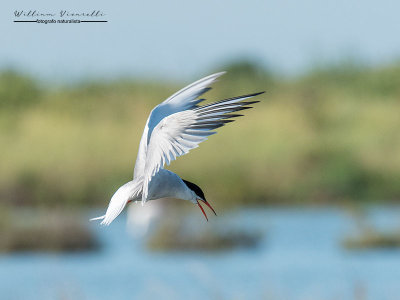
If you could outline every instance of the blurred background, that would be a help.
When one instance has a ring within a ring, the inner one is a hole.
[[[195,3],[180,0],[127,3],[120,1],[71,1],[63,4],[45,1],[1,3],[0,92],[0,292],[5,299],[397,299],[400,292],[400,45],[398,13],[400,5],[397,1],[300,1],[203,1]],[[172,163],[169,169],[200,186],[218,214],[206,222],[197,207],[179,200],[152,201],[144,206],[132,204],[109,228],[88,222],[89,218],[103,214],[115,189],[131,179],[139,141],[148,115],[153,107],[184,86],[204,76],[223,70],[228,71],[206,96],[209,102],[252,92],[266,91],[256,106],[236,122],[221,129],[198,149]],[[107,23],[55,24],[13,23],[15,10],[57,12],[62,9],[80,13],[101,10]]]

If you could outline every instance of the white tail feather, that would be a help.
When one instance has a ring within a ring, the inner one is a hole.
[[[141,180],[140,178],[137,180],[128,182],[119,188],[112,197],[111,199],[105,215],[103,216],[91,219],[91,221],[96,220],[102,220],[101,225],[107,226],[122,212],[129,200],[133,200],[137,197],[139,200],[139,196],[141,189]]]
[[[91,221],[100,220],[105,218],[105,215],[102,216],[93,218],[92,218],[88,221]]]

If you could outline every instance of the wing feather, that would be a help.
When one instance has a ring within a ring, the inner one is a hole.
[[[196,108],[200,102],[204,101],[206,99],[197,99],[197,98],[211,89],[210,86],[215,82],[217,78],[224,74],[226,72],[219,72],[203,78],[187,86],[175,93],[153,109],[146,123],[144,131],[139,145],[139,149],[134,170],[134,179],[143,175],[143,174],[147,157],[148,145],[150,142],[150,138],[154,129],[164,118],[177,112],[183,111]]]
[[[222,76],[226,72],[220,72],[208,76],[201,79],[187,86],[175,93],[163,102],[162,104],[172,104],[176,106],[185,107],[186,109],[195,107],[199,103],[206,99],[200,99],[196,100],[199,96],[205,93],[211,89],[210,86],[215,82],[218,77]]]
[[[148,187],[152,177],[163,167],[166,162],[168,164],[178,157],[183,155],[195,148],[209,136],[216,133],[214,130],[226,124],[235,121],[232,119],[243,115],[231,113],[251,107],[247,106],[260,101],[243,101],[262,93],[251,94],[219,101],[203,106],[198,106],[193,109],[177,112],[170,115],[161,120],[153,130],[148,145],[146,160],[143,175],[143,184],[142,203],[146,202],[148,194]]]

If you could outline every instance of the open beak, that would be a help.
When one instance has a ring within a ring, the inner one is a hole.
[[[199,201],[200,200],[208,206],[213,212],[217,217],[217,215],[215,211],[209,203],[204,199],[198,199],[197,202],[197,204],[201,210],[207,221],[208,221],[208,218],[204,210]]]

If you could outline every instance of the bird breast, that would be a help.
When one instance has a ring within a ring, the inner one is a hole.
[[[174,198],[186,200],[192,200],[193,196],[191,191],[187,187],[180,178],[179,176],[172,172],[164,169],[161,169],[152,179],[150,183],[149,190],[149,200],[153,200],[161,198]]]

